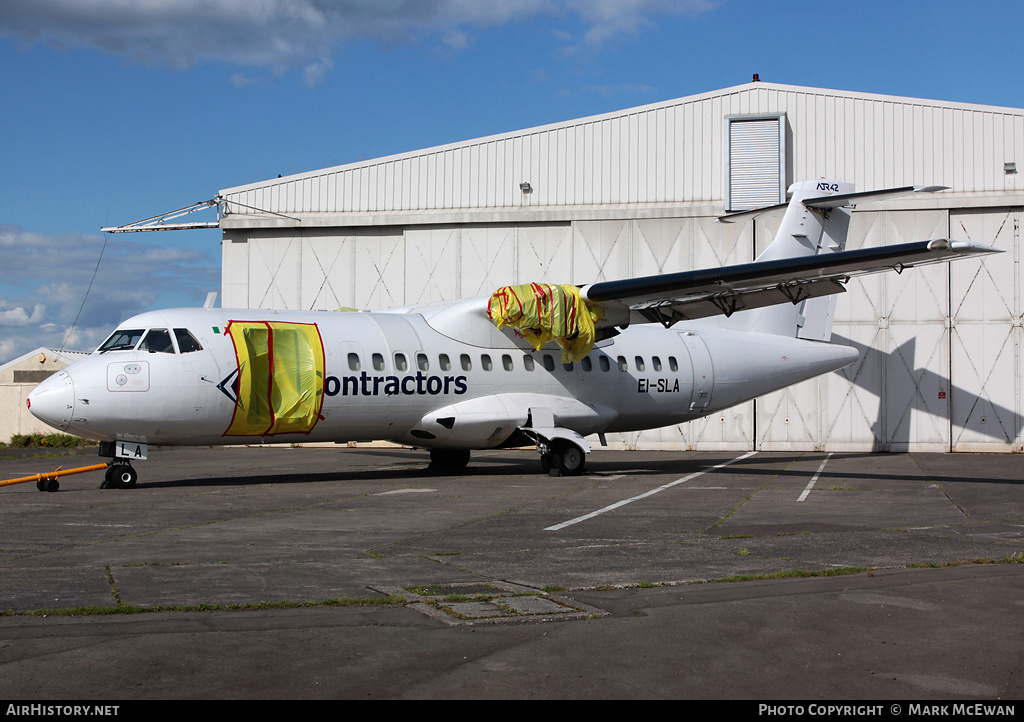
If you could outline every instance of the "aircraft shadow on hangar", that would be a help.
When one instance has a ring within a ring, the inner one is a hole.
[[[879,403],[877,416],[871,426],[875,441],[872,451],[886,452],[906,450],[911,443],[909,417],[911,411],[922,412],[936,416],[935,404],[927,404],[923,389],[941,389],[949,395],[945,406],[946,414],[939,417],[954,445],[965,430],[1013,445],[1024,430],[1024,416],[1018,416],[1015,411],[953,384],[950,378],[926,369],[915,368],[916,339],[912,338],[888,353],[833,333],[831,342],[856,348],[860,353],[860,360],[851,368],[833,372],[846,377],[855,385],[879,396],[885,393],[861,371],[872,367],[896,374],[901,380],[914,381],[914,390],[912,399],[896,423],[895,429],[888,429],[892,424],[883,418],[886,412],[884,399]],[[953,424],[950,417],[953,401],[971,406],[966,423]],[[991,412],[983,413],[977,408],[978,403],[986,403]]]

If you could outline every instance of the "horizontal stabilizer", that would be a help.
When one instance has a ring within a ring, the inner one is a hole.
[[[731,213],[725,215],[719,216],[718,220],[723,223],[733,223],[764,215],[768,215],[785,212],[790,204],[788,202],[771,206]]]
[[[906,187],[873,191],[858,192],[805,199],[803,202],[805,206],[822,209],[826,209],[840,207],[918,193],[930,193],[948,189],[944,186],[908,186]]]
[[[906,186],[898,188],[839,194],[803,199],[803,205],[810,208],[827,209],[853,205],[917,193],[930,193],[948,189],[944,186]],[[783,203],[762,208],[736,212],[719,216],[719,222],[730,223],[766,214],[784,212],[790,203]]]

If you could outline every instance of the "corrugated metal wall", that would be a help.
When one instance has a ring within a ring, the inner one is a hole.
[[[1003,162],[1014,159],[1024,167],[1024,111],[760,83],[752,84],[624,111],[228,189],[221,195],[250,207],[230,206],[232,213],[247,214],[254,208],[280,213],[352,213],[617,204],[712,202],[724,198],[724,117],[733,115],[785,113],[790,134],[790,181],[818,177],[841,178],[866,189],[927,182],[947,185],[962,193],[1016,188],[1017,178],[1003,173]],[[533,192],[521,192],[519,183],[529,182]]]

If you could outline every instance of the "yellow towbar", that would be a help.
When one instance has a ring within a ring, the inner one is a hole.
[[[108,467],[107,463],[69,469],[63,469],[63,467],[59,467],[53,472],[38,474],[19,478],[0,481],[0,486],[4,486],[31,482],[35,481],[40,491],[57,491],[59,487],[58,477],[62,476],[82,473],[104,469]]]

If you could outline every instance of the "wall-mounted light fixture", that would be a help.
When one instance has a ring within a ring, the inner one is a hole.
[[[1004,172],[1008,175],[1017,173],[1016,164],[1015,162],[1004,162]]]
[[[519,184],[520,190],[524,193],[532,193],[532,185],[528,182],[522,182]]]

